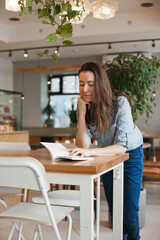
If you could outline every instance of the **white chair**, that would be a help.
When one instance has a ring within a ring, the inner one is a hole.
[[[49,200],[52,205],[65,206],[80,207],[80,191],[78,190],[56,190],[48,192],[48,194]],[[99,228],[100,210],[100,178],[97,178],[97,195],[95,200],[95,196],[94,199],[95,201],[96,199],[96,231],[94,234],[95,239],[99,239]],[[32,197],[32,201],[35,203],[42,204],[44,204],[44,200],[42,195],[40,195]]]
[[[14,151],[18,152],[17,151],[21,153],[22,152],[29,152],[31,149],[30,145],[24,142],[0,142],[0,151]]]
[[[6,203],[3,199],[3,197],[10,195],[21,195],[21,190],[19,189],[7,187],[0,187],[0,202],[4,207],[6,210],[8,207]]]
[[[41,230],[40,225],[43,224],[48,225],[52,227],[55,233],[57,240],[61,240],[61,238],[57,225],[65,216],[68,220],[68,225],[67,240],[71,239],[72,220],[69,214],[73,211],[73,208],[68,207],[52,206],[50,204],[49,199],[47,194],[50,188],[50,184],[49,184],[45,170],[42,164],[37,160],[33,158],[27,157],[0,157],[0,186],[6,187],[5,186],[21,188],[25,188],[25,193],[23,198],[23,202],[19,203],[5,211],[0,214],[0,219],[7,219],[15,222],[14,223],[10,232],[8,239],[12,239],[13,232],[15,231],[17,222],[20,222],[19,238],[21,240],[22,222],[29,222],[36,225],[33,239],[35,240],[39,234],[40,239],[43,239]],[[26,202],[27,189],[41,191],[45,203],[44,205],[31,203]]]
[[[2,155],[3,151],[9,155],[11,151],[12,155],[15,151],[17,155],[18,151],[20,154],[28,152],[32,149],[31,148],[29,144],[22,142],[0,142],[0,151]],[[20,189],[5,187],[0,187],[0,202],[7,210],[7,205],[3,198],[4,197],[8,195],[22,195],[22,190]]]

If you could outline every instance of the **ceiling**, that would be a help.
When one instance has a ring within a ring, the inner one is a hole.
[[[61,49],[61,54],[60,58],[76,57],[96,55],[114,54],[120,52],[126,51],[135,52],[141,51],[145,52],[154,53],[158,55],[160,54],[160,40],[155,41],[155,47],[152,47],[152,39],[160,39],[160,0],[116,0],[119,4],[119,9],[114,18],[106,20],[94,19],[91,14],[87,16],[82,24],[74,25],[73,36],[72,40],[74,44],[97,43],[106,42],[106,44],[97,44],[88,46],[72,46]],[[28,58],[24,58],[23,55],[24,51],[12,51],[12,57],[8,56],[8,50],[32,48],[36,47],[53,46],[58,45],[62,42],[50,43],[45,42],[44,39],[48,34],[55,30],[50,26],[42,24],[36,17],[35,15],[19,16],[19,13],[6,11],[4,6],[5,4],[5,0],[0,0],[0,54],[0,58],[4,58],[9,59],[13,62],[36,60],[38,59],[37,52],[41,50],[28,50],[29,55]],[[121,43],[113,43],[119,41],[144,40],[142,39],[150,39],[150,41],[144,41],[128,43],[127,42]],[[153,3],[152,7],[145,8],[140,6],[140,3],[149,2]],[[108,52],[108,46],[107,42],[112,42],[112,52]],[[8,19],[14,17],[19,18],[19,21],[11,21]],[[7,52],[1,52],[3,50],[7,50]]]

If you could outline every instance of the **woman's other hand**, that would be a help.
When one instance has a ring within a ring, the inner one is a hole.
[[[82,157],[87,156],[85,157],[90,156],[92,155],[92,149],[77,148],[73,148],[75,149],[66,149],[69,153],[70,156],[78,156]]]

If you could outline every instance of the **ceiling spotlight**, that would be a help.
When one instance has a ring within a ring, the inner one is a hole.
[[[111,43],[109,43],[108,46],[108,51],[111,51],[112,49]]]
[[[156,41],[152,40],[152,47],[155,47],[155,42]]]
[[[51,83],[50,79],[48,79],[47,84],[50,85]]]
[[[55,51],[55,54],[57,54],[59,50],[59,47],[57,47]]]
[[[26,99],[25,98],[23,93],[22,92],[21,99],[22,100]]]
[[[12,52],[13,51],[9,50],[9,55],[7,56],[12,57]]]
[[[154,89],[152,95],[153,93],[153,97],[157,96],[156,95],[156,91]]]
[[[28,52],[26,48],[24,52],[24,57],[28,57]]]

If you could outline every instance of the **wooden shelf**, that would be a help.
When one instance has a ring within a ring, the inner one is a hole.
[[[0,142],[22,142],[29,143],[29,135],[28,131],[14,131],[16,132],[0,133]]]

